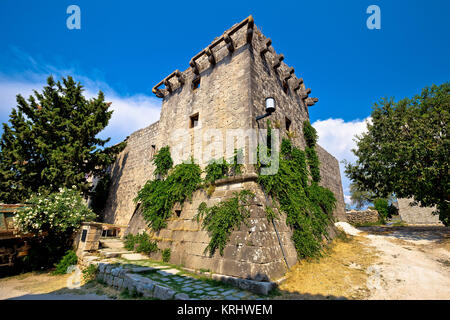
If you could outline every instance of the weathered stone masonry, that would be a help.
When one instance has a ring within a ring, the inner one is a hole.
[[[265,120],[256,122],[255,117],[265,113],[265,97],[273,96],[277,103],[277,109],[269,118],[272,124],[280,129],[282,138],[287,136],[286,124],[289,123],[289,131],[294,132],[293,143],[302,148],[306,147],[302,132],[303,121],[309,118],[308,110],[318,99],[309,97],[311,90],[306,88],[302,79],[295,76],[294,70],[283,62],[283,56],[277,54],[271,45],[271,41],[261,34],[250,17],[228,30],[192,60],[188,69],[182,72],[176,71],[155,87],[153,92],[163,99],[160,121],[134,133],[127,140],[127,146],[119,156],[111,171],[113,182],[105,211],[105,222],[123,224],[128,224],[133,215],[133,231],[145,229],[145,225],[139,226],[143,221],[133,201],[138,191],[151,176],[154,169],[151,163],[153,153],[165,145],[171,146],[172,153],[183,154],[186,158],[195,150],[208,147],[211,142],[196,138],[213,128],[217,130],[266,128]],[[278,278],[285,273],[287,266],[291,266],[297,261],[297,255],[291,239],[291,232],[283,216],[273,224],[268,222],[264,208],[268,200],[257,183],[253,165],[246,165],[242,176],[219,181],[213,194],[209,198],[202,189],[196,192],[191,203],[187,202],[169,219],[167,228],[152,234],[161,249],[171,248],[171,262],[195,269],[209,269],[213,272],[231,276],[261,280]],[[217,252],[212,258],[203,252],[209,242],[209,236],[193,218],[197,213],[198,205],[205,200],[210,206],[245,188],[257,194],[250,207],[251,215],[249,227],[244,226],[233,232],[222,257]],[[337,206],[334,215],[339,220],[345,219],[344,204],[338,161],[318,145],[317,151],[321,164],[322,185],[333,191],[337,199]],[[178,129],[189,130],[189,136],[184,136],[177,140],[173,135]],[[198,114],[199,124],[190,129],[190,118]],[[203,159],[197,159],[204,168]],[[182,149],[174,149],[182,144]]]

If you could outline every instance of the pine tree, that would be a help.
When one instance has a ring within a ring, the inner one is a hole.
[[[51,75],[40,94],[37,90],[26,101],[21,95],[17,95],[17,107],[13,109],[10,115],[9,124],[3,123],[3,132],[0,142],[0,202],[8,203],[23,202],[34,193],[47,193],[56,191],[62,187],[70,187],[75,186],[85,194],[89,192],[91,186],[87,179],[89,175],[102,176],[107,168],[114,160],[116,156],[124,147],[124,142],[109,148],[104,147],[110,138],[104,140],[96,137],[108,124],[113,111],[109,109],[111,103],[104,102],[104,95],[100,90],[97,97],[89,100],[83,96],[83,86],[75,81],[69,76],[56,83]]]

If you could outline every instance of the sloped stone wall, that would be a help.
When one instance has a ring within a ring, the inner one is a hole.
[[[339,167],[339,163],[337,159],[320,146],[317,144],[316,149],[320,163],[320,170],[321,178],[320,185],[327,188],[333,192],[337,201],[336,202],[336,207],[333,213],[336,221],[346,221],[345,206],[343,191]]]
[[[167,228],[154,233],[148,230],[158,242],[159,249],[171,248],[170,262],[194,269],[208,269],[212,272],[225,275],[256,280],[271,280],[281,277],[287,271],[286,260],[290,268],[297,262],[297,253],[291,240],[292,232],[285,222],[284,216],[275,222],[277,231],[267,219],[264,207],[266,200],[258,184],[254,181],[238,182],[230,178],[230,182],[217,187],[209,199],[201,189],[195,193],[191,202],[186,202],[183,207],[179,218],[175,212],[168,222]],[[202,229],[201,222],[197,222],[195,218],[199,204],[204,201],[210,206],[233,196],[233,192],[238,192],[244,189],[251,190],[256,195],[249,207],[250,212],[249,227],[242,224],[239,230],[233,231],[222,257],[218,251],[211,257],[205,251],[210,239],[208,233]],[[160,252],[152,257],[159,259]],[[283,250],[286,257],[284,259]]]
[[[152,163],[153,154],[157,151],[156,142],[158,131],[158,122],[133,133],[126,140],[127,144],[125,148],[119,155],[111,169],[111,185],[107,201],[103,212],[104,222],[122,225],[128,224],[135,210],[136,205],[133,201],[141,187],[145,184],[147,180],[153,178],[154,167]]]

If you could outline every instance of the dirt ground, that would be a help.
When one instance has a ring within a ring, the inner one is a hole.
[[[345,223],[345,230],[353,235],[343,234],[333,241],[323,257],[316,260],[300,261],[287,273],[286,279],[279,287],[280,295],[272,297],[276,299],[434,299],[443,299],[450,300],[450,236],[447,228],[441,227],[369,227],[356,229]],[[68,289],[68,281],[71,275],[52,275],[48,273],[28,273],[16,276],[0,278],[0,299],[65,300],[88,300],[121,299],[120,292],[96,282],[91,282],[82,286],[78,289]]]
[[[280,286],[281,294],[280,299],[387,299],[391,300],[400,299],[450,299],[450,237],[447,229],[443,227],[369,227],[356,229],[348,225],[347,231],[355,236],[341,237],[333,241],[329,249],[323,257],[316,261],[300,261],[288,272],[286,281]]]
[[[117,299],[120,293],[111,288],[95,282],[91,282],[74,289],[70,289],[69,278],[73,275],[53,275],[49,273],[37,273],[31,272],[15,276],[0,279],[0,300],[4,300],[8,299],[15,300],[102,300]]]

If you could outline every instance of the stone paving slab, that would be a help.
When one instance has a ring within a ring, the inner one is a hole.
[[[164,276],[171,275],[175,275],[179,273],[181,271],[176,269],[171,268],[173,269],[166,269],[158,271],[158,273]]]
[[[169,266],[138,262],[139,266],[131,263],[123,264],[117,264],[112,265],[111,262],[116,262],[103,260],[98,262],[99,268],[97,278],[120,290],[126,289],[131,292],[136,291],[140,293],[145,297],[150,297],[158,299],[199,300],[229,300],[252,299],[262,299],[251,292],[237,288],[230,288],[230,285],[219,282],[215,285],[202,279],[198,279],[192,275],[188,274],[178,274],[182,271]]]
[[[143,255],[139,253],[124,253],[126,254],[122,254],[121,257],[127,260],[134,261],[139,260],[143,260],[148,259],[148,257]]]

